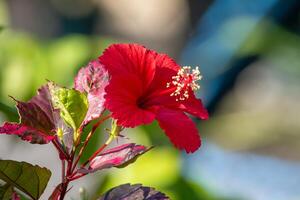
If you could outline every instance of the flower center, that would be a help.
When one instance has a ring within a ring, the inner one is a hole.
[[[166,87],[168,88],[172,86],[176,87],[176,89],[172,94],[171,92],[170,96],[174,96],[176,97],[176,101],[182,101],[188,98],[189,98],[189,92],[190,88],[192,91],[198,90],[200,87],[200,85],[196,82],[199,80],[201,80],[202,76],[201,77],[199,69],[197,66],[195,69],[191,69],[191,67],[189,66],[184,66],[178,71],[177,75],[172,77],[172,81],[167,83],[167,85]]]

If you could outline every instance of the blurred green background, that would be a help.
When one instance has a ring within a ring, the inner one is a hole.
[[[136,42],[158,51],[168,53],[183,65],[200,66],[203,77],[199,93],[210,113],[210,120],[199,122],[199,130],[203,139],[203,146],[197,153],[190,155],[180,152],[173,147],[156,123],[149,126],[126,130],[125,135],[132,140],[145,145],[155,145],[156,148],[143,156],[135,163],[124,169],[114,169],[90,176],[84,181],[77,182],[67,198],[78,199],[79,187],[84,187],[90,199],[94,199],[107,189],[120,184],[130,182],[152,186],[168,194],[173,200],[222,200],[226,199],[273,200],[300,200],[300,116],[300,36],[300,2],[295,0],[288,1],[270,0],[247,0],[243,1],[201,0],[134,0],[130,1],[122,0],[0,0],[0,123],[9,120],[17,121],[16,112],[12,101],[8,95],[24,101],[30,99],[39,87],[48,80],[52,80],[64,86],[72,87],[74,78],[79,68],[86,65],[89,60],[97,58],[108,45],[117,42]],[[1,135],[0,144],[0,158],[30,161],[50,168],[54,174],[43,197],[45,200],[59,180],[59,164],[53,149],[49,144],[42,147],[27,144],[15,138]],[[89,146],[89,154],[99,146],[103,133],[101,129]]]

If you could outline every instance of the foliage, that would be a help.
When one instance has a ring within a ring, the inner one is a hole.
[[[51,200],[63,200],[69,189],[70,183],[93,172],[114,167],[123,168],[136,161],[138,157],[149,151],[151,148],[133,143],[123,144],[105,150],[111,142],[123,136],[122,131],[126,128],[134,127],[153,121],[155,117],[163,129],[177,148],[184,149],[189,153],[200,147],[200,139],[194,124],[183,112],[188,112],[203,119],[208,118],[208,113],[202,105],[201,100],[195,98],[193,91],[197,85],[195,81],[199,79],[197,71],[190,72],[186,67],[182,68],[166,55],[160,54],[136,44],[119,44],[108,48],[98,60],[91,61],[86,67],[80,69],[74,81],[75,88],[68,89],[50,81],[38,89],[38,93],[27,102],[22,102],[14,98],[20,119],[20,123],[6,122],[0,127],[0,134],[18,135],[22,139],[34,144],[43,144],[52,143],[57,150],[62,166],[62,181],[58,184],[49,198]],[[51,175],[49,170],[23,162],[0,160],[0,179],[4,180],[7,184],[1,187],[1,195],[4,197],[17,195],[12,188],[13,187],[28,195],[32,199],[39,199],[45,188]],[[149,187],[145,187],[140,184],[132,185],[126,184],[114,188],[99,199],[134,199],[138,200],[147,199],[167,200],[169,198]],[[111,126],[108,130],[108,138],[87,160],[79,164],[88,144],[99,126],[109,119],[111,120]],[[141,82],[132,83],[128,81],[130,88],[125,84],[119,84],[129,77],[142,78]],[[116,47],[126,50],[121,54],[109,56],[106,52]],[[160,82],[167,83],[173,80],[176,73],[179,78],[174,85],[165,84],[162,88],[156,84]],[[182,84],[184,85],[184,93],[176,95]],[[161,77],[155,78],[155,69],[158,74],[165,73]],[[116,73],[121,65],[124,73]],[[143,91],[135,90],[144,87]],[[148,66],[154,69],[149,71]],[[82,136],[88,131],[87,136]],[[154,79],[149,81],[149,77]]]
[[[165,196],[166,195],[162,193],[154,190],[153,188],[145,187],[139,184],[132,185],[128,184],[124,184],[116,187],[112,189],[99,198],[99,200],[117,200],[115,199],[122,200],[131,200],[142,199],[161,200],[169,200],[169,198]]]
[[[24,162],[20,162],[8,160],[0,160],[0,179],[4,180],[10,187],[15,187],[25,193],[30,197],[35,200],[39,198],[45,189],[52,173],[48,169],[39,167],[40,166],[34,166],[28,163]],[[4,195],[7,195],[12,189],[7,188]]]

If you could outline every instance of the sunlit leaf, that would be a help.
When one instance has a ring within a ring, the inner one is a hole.
[[[35,200],[39,198],[44,191],[47,185],[50,178],[51,174],[50,170],[35,165],[35,166],[25,162],[20,162],[8,160],[0,160],[0,178],[8,184],[12,186],[17,188]]]
[[[81,92],[86,92],[89,104],[89,106],[87,114],[84,120],[84,124],[88,124],[91,120],[98,118],[100,116],[104,109],[104,96],[105,92],[104,89],[108,83],[108,74],[104,68],[99,62],[100,61],[95,60],[90,62],[87,67],[81,68],[75,78],[75,89],[80,91]]]
[[[116,187],[110,190],[100,197],[98,200],[169,200],[169,198],[164,194],[154,189],[149,187],[145,187],[140,184],[131,185],[129,184],[125,184]]]
[[[75,130],[77,130],[81,125],[86,115],[88,108],[88,101],[86,95],[74,89],[71,89],[63,88],[53,84],[54,83],[49,83],[49,86],[51,93],[53,104],[55,108],[60,110],[60,115],[68,125],[69,125]]]
[[[86,173],[94,172],[95,171],[109,168],[114,167],[124,167],[132,163],[141,155],[148,151],[149,149],[151,149],[141,145],[137,145],[133,143],[128,143],[130,144],[125,144],[108,150],[91,160],[90,165],[88,170],[82,169],[81,172]]]

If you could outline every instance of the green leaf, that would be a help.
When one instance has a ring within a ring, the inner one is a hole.
[[[88,108],[88,102],[87,97],[85,94],[78,91],[74,89],[69,89],[60,87],[50,82],[49,87],[51,92],[53,103],[55,108],[60,110],[60,114],[61,116],[67,124],[71,126],[75,131],[80,127],[86,115]]]
[[[0,200],[10,200],[13,194],[13,187],[8,184],[4,184],[6,185],[0,186]]]
[[[1,179],[10,185],[15,187],[22,191],[35,200],[39,199],[41,195],[44,191],[47,185],[51,175],[51,171],[45,168],[42,168],[36,165],[34,166],[28,163],[24,162],[20,162],[9,160],[0,160],[0,179]]]

